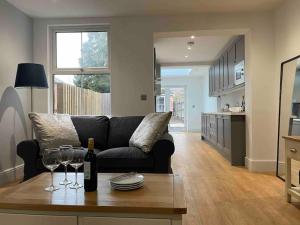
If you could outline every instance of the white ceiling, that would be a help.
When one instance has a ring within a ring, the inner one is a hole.
[[[262,11],[274,9],[282,0],[6,0],[27,14],[33,17],[100,17],[113,16],[136,15],[162,15],[185,14],[192,13],[215,12],[239,12]]]
[[[174,37],[160,38],[156,39],[154,44],[156,51],[156,55],[158,62],[165,64],[180,63],[192,63],[194,62],[199,63],[203,63],[210,62],[216,59],[221,50],[231,41],[234,36],[224,35],[220,36],[197,36],[193,39],[190,38],[190,36],[184,37]],[[194,44],[191,50],[187,49],[187,41],[194,41]],[[185,56],[189,56],[186,59]]]

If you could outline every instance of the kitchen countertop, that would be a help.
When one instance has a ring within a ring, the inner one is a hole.
[[[203,114],[209,114],[222,115],[237,116],[245,116],[245,112],[206,112]]]

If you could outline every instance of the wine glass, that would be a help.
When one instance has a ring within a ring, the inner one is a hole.
[[[65,176],[64,180],[60,182],[60,185],[63,185],[68,186],[66,185],[73,183],[67,179],[67,168],[70,163],[71,163],[73,156],[73,150],[71,145],[63,145],[59,147],[61,152],[61,162],[60,162],[64,167],[65,172]]]
[[[51,192],[55,191],[59,189],[59,187],[53,185],[53,173],[56,168],[60,165],[61,159],[61,153],[59,148],[48,148],[50,149],[45,149],[43,154],[42,161],[44,166],[51,171],[51,184],[49,187],[45,188],[45,191]]]
[[[83,148],[73,148],[73,158],[70,164],[75,170],[75,183],[71,186],[69,187],[72,189],[79,189],[83,187],[83,185],[79,184],[78,181],[78,168],[80,168],[83,164],[85,153]]]

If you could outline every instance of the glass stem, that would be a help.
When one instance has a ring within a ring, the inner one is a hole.
[[[75,177],[76,183],[77,184],[78,184],[77,179],[78,168],[76,168],[75,171],[75,175],[76,179]]]
[[[65,165],[65,181],[67,181],[67,165]]]
[[[53,182],[54,184],[53,179],[53,170],[51,170],[51,187],[54,187],[54,185]]]

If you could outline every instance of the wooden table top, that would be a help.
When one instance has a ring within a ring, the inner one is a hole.
[[[283,136],[284,139],[295,141],[300,142],[300,136]]]
[[[84,192],[84,188],[76,190],[60,185],[60,189],[52,193],[44,191],[44,188],[50,184],[51,180],[50,173],[43,173],[36,177],[12,187],[6,188],[0,191],[0,209],[26,210],[43,211],[58,211],[81,212],[121,213],[148,213],[155,214],[159,213],[166,214],[186,214],[187,211],[182,180],[179,176],[170,174],[143,174],[145,178],[144,187],[140,189],[132,191],[118,191],[111,189],[109,178],[119,175],[117,174],[98,174],[98,192]],[[64,179],[64,173],[54,173],[54,184],[56,185]],[[79,172],[78,177],[79,183],[83,184],[83,174]],[[68,173],[68,178],[75,182],[75,177],[74,173]]]

